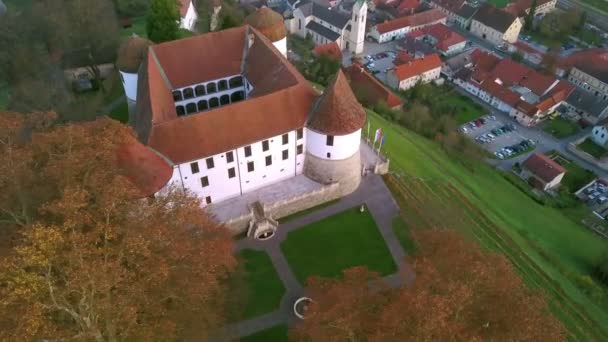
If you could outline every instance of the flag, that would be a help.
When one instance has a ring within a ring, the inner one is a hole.
[[[378,128],[375,133],[374,144],[381,138],[382,134],[382,129],[380,128]]]
[[[383,135],[380,142],[380,147],[382,147],[384,145],[386,136],[384,135]]]

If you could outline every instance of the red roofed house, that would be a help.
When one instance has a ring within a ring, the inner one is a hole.
[[[324,55],[334,60],[338,61],[342,61],[342,52],[340,48],[337,43],[333,42],[325,44],[316,46],[313,50],[313,54],[318,57],[322,55]]]
[[[533,4],[534,0],[518,0],[511,3],[505,7],[505,11],[509,12],[521,18],[525,18],[529,13]],[[552,11],[556,8],[557,0],[537,0],[536,2],[535,15],[547,14]]]
[[[380,43],[381,43],[404,38],[409,32],[421,29],[428,26],[440,23],[446,24],[446,15],[442,13],[439,9],[431,9],[426,11],[403,17],[398,18],[373,26],[369,34],[372,37]]]
[[[497,46],[506,43],[513,43],[517,41],[519,33],[523,26],[521,21],[517,16],[491,5],[486,3],[480,7],[474,15],[472,19],[470,31],[474,35],[488,41]]]
[[[525,60],[535,65],[540,65],[544,57],[544,53],[521,41],[516,42],[511,45],[516,49],[516,51],[522,55]]]
[[[523,162],[521,176],[525,179],[532,185],[544,191],[556,188],[561,182],[566,172],[566,169],[544,154],[540,153],[535,153]]]
[[[192,31],[195,29],[195,25],[198,18],[198,16],[194,5],[193,0],[179,0],[180,10],[180,28],[183,28],[187,30]]]
[[[359,65],[355,63],[346,69],[346,75],[350,82],[350,85],[355,95],[359,101],[365,105],[372,107],[376,105],[380,102],[384,102],[389,108],[396,109],[400,108],[403,104],[402,100],[389,89],[387,88],[372,75]]]
[[[430,43],[435,46],[439,53],[446,57],[463,51],[466,46],[466,39],[461,35],[450,29],[445,24],[435,24],[422,30]]]
[[[187,190],[200,198],[219,221],[226,223],[237,233],[245,230],[251,222],[256,222],[248,197],[225,201],[259,190],[281,187],[278,182],[306,182],[308,188],[321,189],[331,183],[330,196],[340,197],[355,190],[360,183],[362,164],[360,152],[361,130],[366,120],[366,113],[355,97],[344,73],[340,70],[321,96],[282,54],[265,35],[248,25],[149,46],[139,69],[139,83],[135,110],[129,120],[140,142],[151,151],[143,162],[158,165],[158,175],[144,175],[136,179],[151,182],[142,188],[147,193],[156,193],[169,186]],[[279,217],[304,208],[285,208],[285,199],[273,196],[254,196],[263,208],[255,217]],[[136,147],[123,153],[126,157],[140,155]],[[324,202],[325,197],[308,204],[313,206]],[[168,173],[160,161],[166,162],[170,168]]]
[[[401,0],[397,6],[397,10],[399,14],[399,16],[403,16],[410,15],[414,14],[415,10],[419,8],[420,6],[420,1],[418,0]]]
[[[387,73],[387,82],[390,87],[400,90],[406,90],[414,86],[419,82],[426,83],[430,82],[439,78],[442,64],[438,54],[435,53],[395,67]]]

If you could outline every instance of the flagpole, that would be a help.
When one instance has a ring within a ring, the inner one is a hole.
[[[368,117],[367,132],[367,141],[369,144],[370,140],[370,121]]]
[[[378,150],[378,156],[380,156],[380,152],[381,148],[383,145],[385,141],[385,135],[383,135],[380,142]]]

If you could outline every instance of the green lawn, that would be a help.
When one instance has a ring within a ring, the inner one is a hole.
[[[450,157],[436,144],[385,120],[372,112],[369,116],[373,128],[382,127],[387,137],[384,150],[391,160],[391,169],[403,172],[407,177],[448,183],[490,221],[494,231],[484,228],[470,231],[484,246],[504,253],[522,274],[527,283],[540,287],[547,292],[553,311],[565,324],[574,340],[608,340],[608,308],[589,298],[574,282],[578,277],[590,274],[592,265],[605,249],[605,242],[580,225],[572,221],[557,209],[540,205],[516,188],[493,169],[482,163],[465,165],[457,158]],[[447,210],[453,198],[443,205],[441,210]]]
[[[141,17],[137,17],[131,18],[131,20],[132,26],[128,28],[123,28],[121,31],[121,36],[124,37],[128,37],[132,35],[134,33],[141,37],[146,38],[147,38],[146,25],[146,17],[144,16],[139,16]]]
[[[289,233],[286,240],[281,244],[281,249],[297,279],[304,285],[308,277],[315,275],[326,277],[339,277],[344,269],[356,266],[366,266],[371,270],[383,275],[391,274],[397,271],[396,265],[369,211],[360,214],[358,207],[342,212],[314,223],[304,228]]]
[[[396,217],[393,221],[392,226],[393,231],[397,237],[403,249],[409,254],[415,253],[415,243],[412,238],[410,228],[404,220],[400,217]]]
[[[590,5],[608,14],[608,1],[604,0],[581,0],[580,2]]]
[[[576,123],[561,117],[558,117],[552,120],[547,120],[543,130],[559,139],[567,137],[577,133],[580,131],[580,126]]]
[[[244,250],[239,253],[244,269],[245,274],[243,279],[235,279],[234,290],[241,301],[233,320],[236,321],[250,318],[267,313],[279,308],[281,298],[285,292],[284,286],[273,266],[269,256],[264,251]]]
[[[592,139],[588,138],[576,147],[579,147],[577,148],[593,156],[594,158],[599,159],[605,156],[606,156],[607,152],[608,152],[605,148],[601,146],[596,144]]]
[[[295,219],[306,215],[315,211],[319,210],[337,203],[340,199],[334,199],[336,200],[329,201],[305,210],[286,216],[277,220],[281,224],[291,221]]]
[[[507,6],[511,1],[509,0],[488,0],[487,2],[494,5],[499,8],[503,8]]]
[[[246,337],[240,339],[241,342],[288,342],[288,329],[286,325],[280,325],[275,327],[267,329]]]
[[[551,152],[547,155],[555,159],[554,160],[558,163],[564,167],[567,171],[562,181],[562,185],[568,188],[571,193],[575,192],[583,186],[595,179],[596,175],[592,172],[581,167],[580,166],[555,152]]]
[[[468,97],[463,95],[458,95],[453,93],[453,94],[448,95],[444,98],[446,102],[450,103],[453,107],[457,109],[457,112],[454,118],[458,125],[474,120],[484,115],[485,113],[483,108]]]
[[[598,34],[594,32],[589,30],[583,29],[575,36],[587,44],[598,46],[601,45],[603,40],[601,36]]]

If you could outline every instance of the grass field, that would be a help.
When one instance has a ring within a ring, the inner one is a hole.
[[[579,2],[587,4],[592,6],[608,14],[608,1],[604,0],[580,0]]]
[[[361,214],[356,207],[314,223],[301,229],[289,233],[286,240],[281,244],[281,249],[297,279],[304,285],[308,277],[315,275],[326,277],[340,277],[344,269],[356,266],[366,266],[371,270],[383,275],[392,274],[398,270],[369,210]]]
[[[569,160],[558,153],[554,152],[548,152],[548,155],[561,165],[566,169],[566,173],[562,181],[562,185],[568,188],[571,193],[575,192],[583,186],[591,181],[596,178],[596,175],[592,172],[581,167],[575,163]]]
[[[246,337],[240,339],[240,342],[288,342],[288,327],[284,325],[280,325],[275,327],[267,329]]]
[[[273,266],[269,256],[265,252],[250,250],[243,250],[239,255],[244,265],[245,275],[238,285],[245,285],[246,287],[237,286],[236,291],[243,300],[243,301],[235,314],[234,321],[251,318],[259,315],[267,313],[279,308],[280,301],[285,291],[284,286]]]
[[[132,26],[128,28],[123,28],[121,31],[121,36],[124,37],[128,37],[132,35],[134,33],[139,36],[145,38],[147,38],[146,26],[146,18],[145,16],[141,16],[139,17],[135,17],[131,19],[131,22]]]
[[[281,224],[291,221],[295,219],[306,215],[315,211],[319,210],[337,203],[340,199],[334,199],[336,200],[329,201],[305,210],[280,218],[278,221]]]
[[[574,281],[590,273],[592,265],[605,249],[605,243],[582,226],[572,221],[556,209],[540,205],[516,188],[493,169],[483,163],[465,164],[458,158],[451,159],[436,144],[387,121],[372,112],[369,116],[373,128],[382,127],[387,137],[385,149],[391,161],[392,169],[404,173],[399,182],[392,182],[401,186],[416,187],[406,199],[401,201],[402,206],[415,206],[403,216],[408,219],[406,223],[411,227],[434,225],[447,226],[459,229],[475,237],[483,246],[504,253],[513,263],[528,284],[543,289],[547,294],[553,311],[569,329],[571,340],[584,341],[608,341],[608,314],[605,304],[590,299]],[[415,195],[421,198],[418,206],[413,199]],[[411,215],[414,211],[419,211],[419,215]]]
[[[575,134],[580,131],[580,126],[572,121],[559,117],[552,120],[547,120],[543,130],[559,139],[561,139]]]
[[[510,0],[488,0],[487,2],[494,5],[499,8],[503,8],[511,2]]]
[[[608,151],[603,147],[596,144],[592,139],[588,138],[582,142],[582,143],[577,146],[577,148],[593,156],[594,158],[599,159],[605,156],[607,156],[606,155]]]

